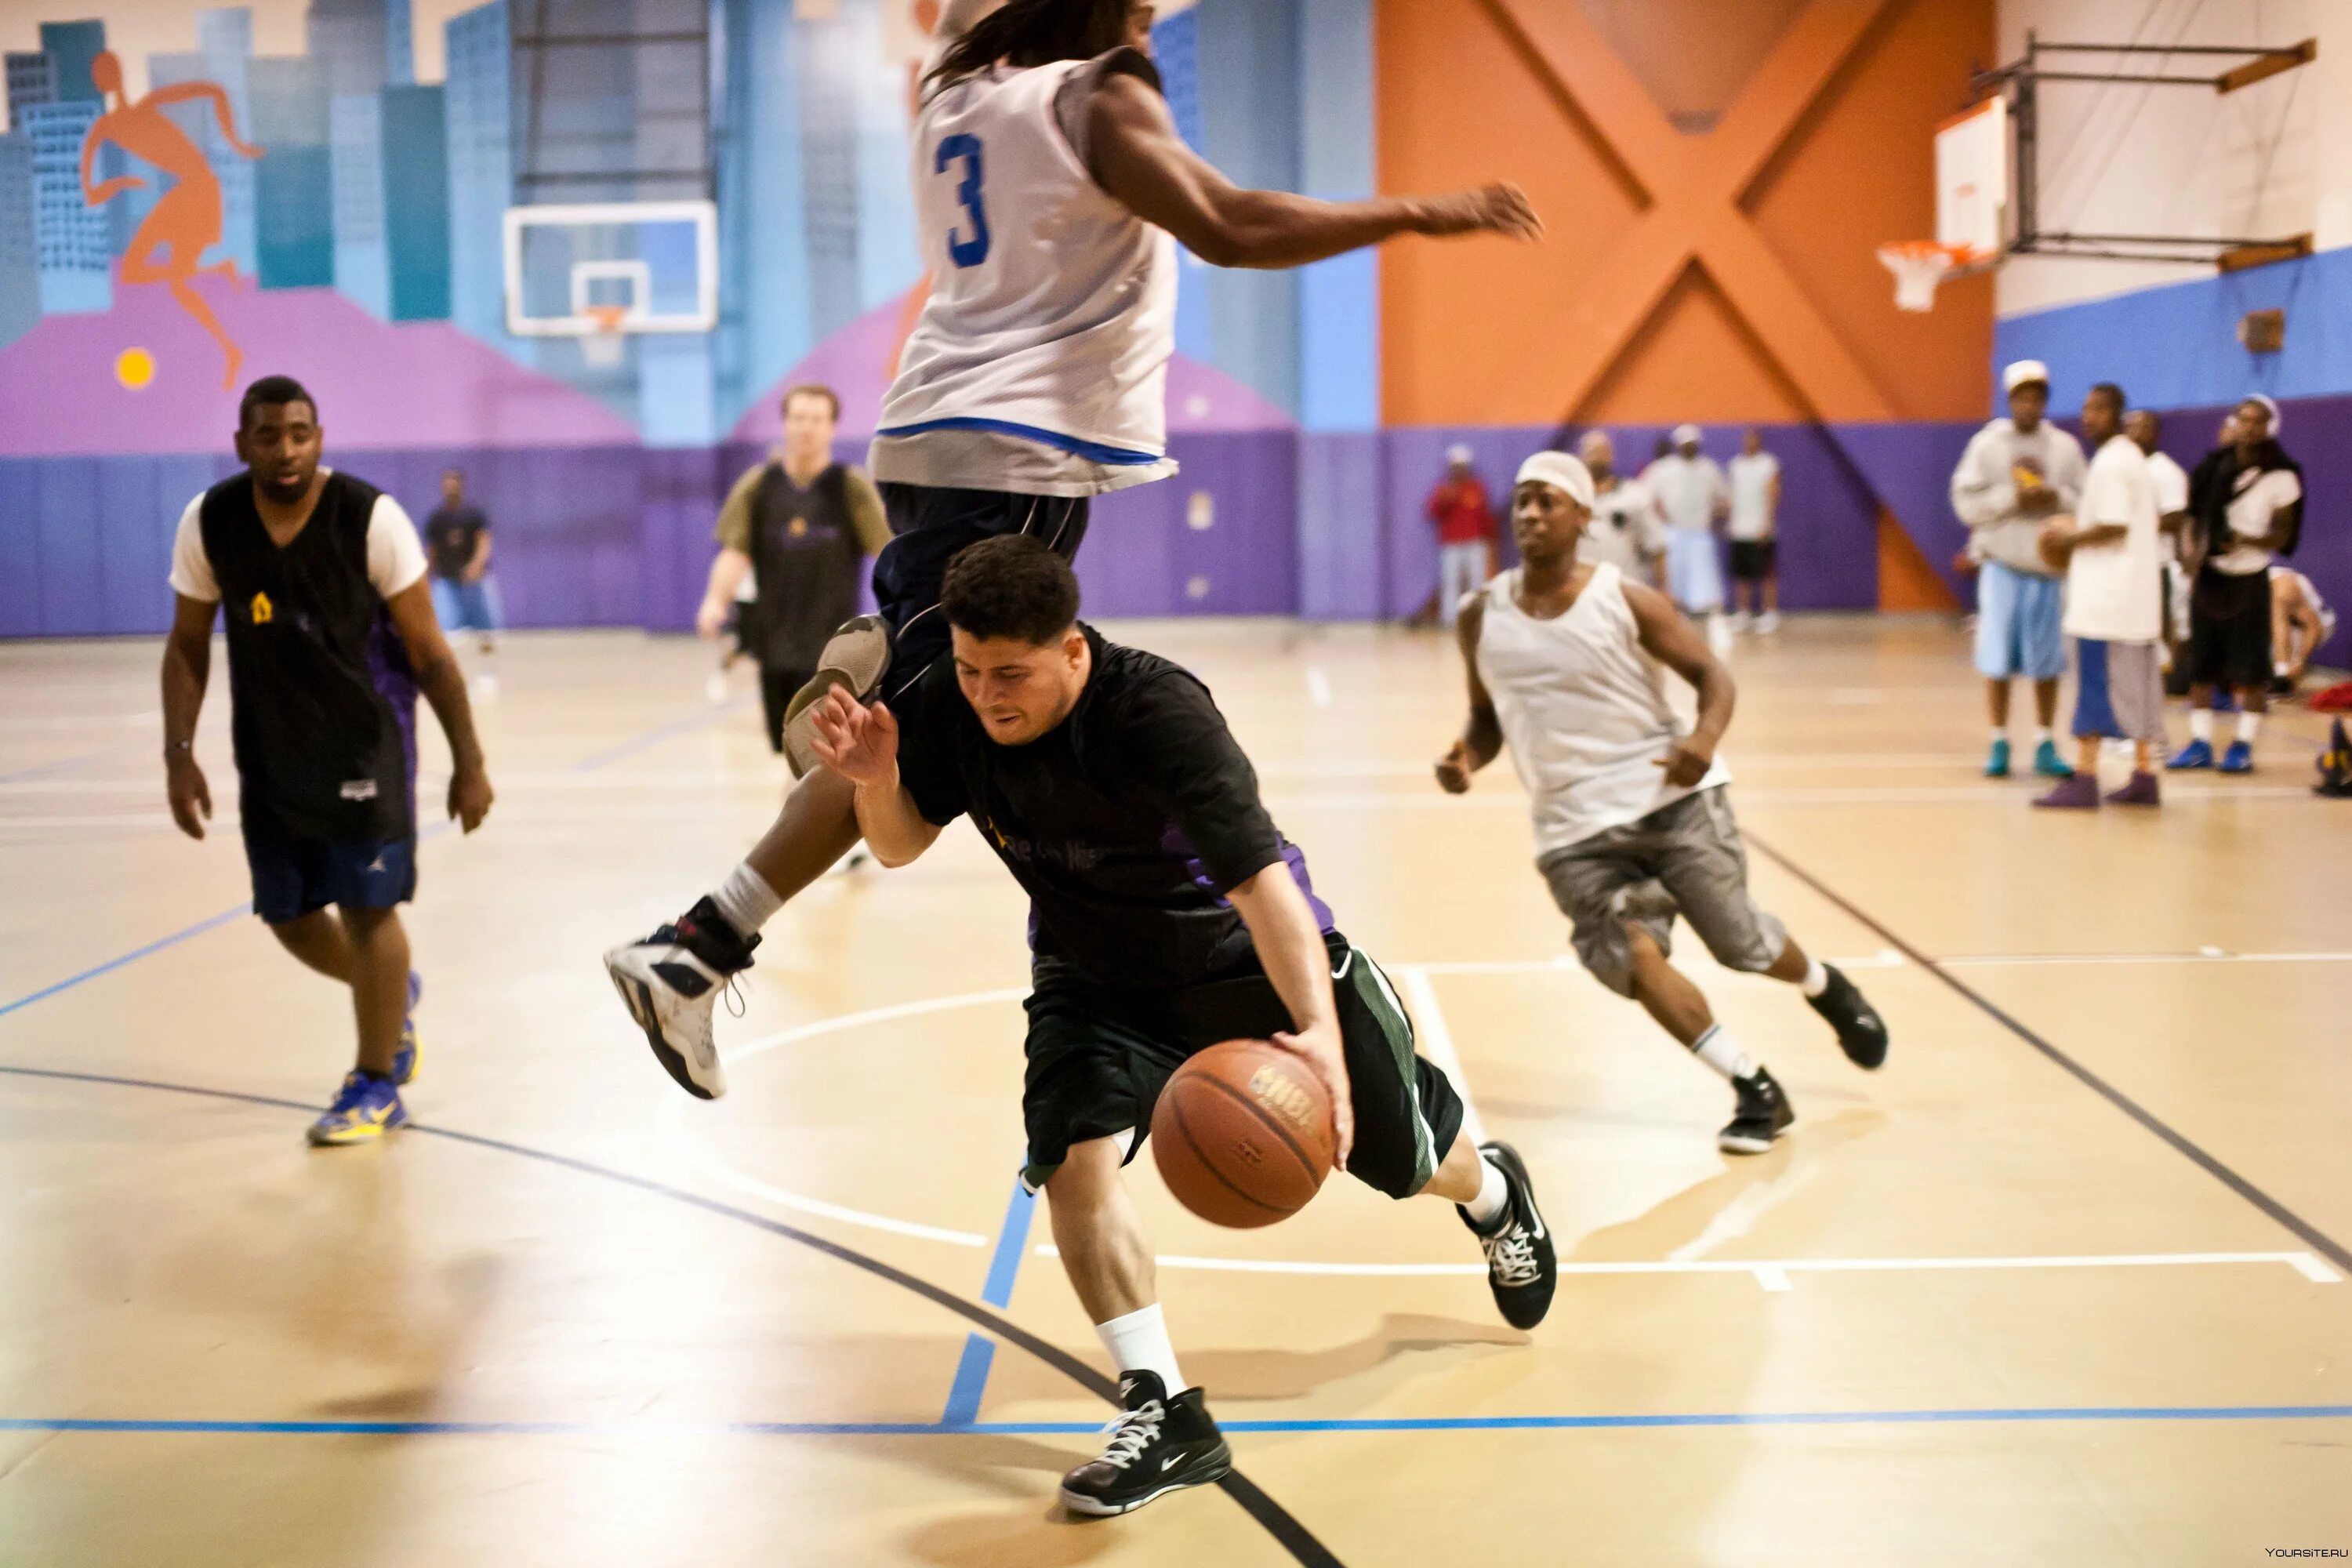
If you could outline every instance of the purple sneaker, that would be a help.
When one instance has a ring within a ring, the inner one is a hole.
[[[2037,808],[2096,810],[2100,803],[2097,779],[2089,773],[2077,773],[2059,782],[2049,793],[2036,798],[2032,803]]]
[[[2157,806],[2160,805],[2160,791],[2158,778],[2153,773],[2135,770],[2125,786],[2105,796],[2108,805],[2130,806]]]

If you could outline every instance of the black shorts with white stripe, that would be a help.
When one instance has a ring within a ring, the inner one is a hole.
[[[966,547],[993,536],[1027,533],[1041,538],[1064,559],[1074,559],[1087,531],[1090,498],[1049,496],[884,482],[878,486],[893,536],[876,562],[873,582],[879,611],[894,634],[892,664],[880,688],[886,698],[895,697],[950,647],[950,631],[938,607],[942,581],[950,562]]]

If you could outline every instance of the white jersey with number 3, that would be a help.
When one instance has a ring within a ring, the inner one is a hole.
[[[1014,437],[1113,467],[1166,468],[1165,376],[1173,348],[1177,279],[1173,238],[1136,216],[1099,187],[1056,116],[1057,95],[1081,73],[1100,73],[1114,57],[1016,69],[1001,65],[948,85],[921,106],[915,127],[913,175],[919,235],[933,286],[884,407],[877,434],[886,438],[941,430],[982,431]]]

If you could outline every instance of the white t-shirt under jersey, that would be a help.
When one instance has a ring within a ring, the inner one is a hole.
[[[370,514],[366,546],[369,580],[380,596],[388,601],[425,576],[426,562],[415,527],[404,510],[391,496],[380,494]],[[217,603],[222,595],[203,542],[200,516],[203,495],[199,494],[185,509],[176,530],[169,583],[176,594],[204,603]]]
[[[1742,453],[1731,458],[1727,469],[1731,508],[1727,532],[1733,541],[1757,542],[1772,536],[1775,525],[1773,488],[1780,474],[1780,463],[1772,454],[1760,451],[1752,455]]]
[[[2101,446],[2088,466],[2076,516],[2084,526],[2121,525],[2128,531],[2122,541],[2077,548],[2069,566],[2063,630],[2072,637],[2125,643],[2154,643],[2161,634],[2161,577],[2158,504],[2146,455],[2127,437],[2116,434]]]
[[[919,107],[911,144],[919,237],[932,287],[881,414],[869,465],[877,480],[1063,495],[1095,494],[1162,478],[1176,470],[1166,454],[1166,374],[1174,348],[1177,279],[1174,238],[1137,216],[1096,184],[1080,143],[1084,115],[1063,116],[1065,92],[1089,93],[1107,72],[1150,68],[1129,50],[1095,59],[1062,61],[1021,70],[999,64],[939,89]]]
[[[1515,767],[1530,799],[1538,858],[1616,826],[1635,822],[1697,791],[1728,784],[1731,775],[1719,757],[1696,787],[1668,785],[1660,761],[1683,732],[1664,694],[1664,669],[1643,649],[1619,569],[1601,563],[1566,614],[1547,620],[1529,616],[1515,603],[1520,570],[1507,571],[1488,584],[1475,658],[1480,679],[1492,698]]]

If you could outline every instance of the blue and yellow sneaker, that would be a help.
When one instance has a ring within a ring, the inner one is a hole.
[[[412,970],[408,977],[408,1011],[404,1018],[400,1042],[394,1058],[393,1078],[396,1087],[406,1087],[415,1079],[420,1050],[414,1013],[421,997],[421,976]]]
[[[1984,776],[1992,779],[2003,779],[2009,777],[2011,767],[2011,742],[2005,737],[1994,740],[1991,743],[1990,754],[1984,771]]]
[[[2055,780],[2066,780],[2074,776],[2075,770],[2063,759],[2054,740],[2042,740],[2036,747],[2033,764],[2034,772],[2041,776]]]
[[[399,1097],[397,1087],[390,1079],[354,1070],[346,1076],[332,1105],[308,1129],[308,1142],[314,1146],[342,1146],[373,1140],[409,1121]]]

